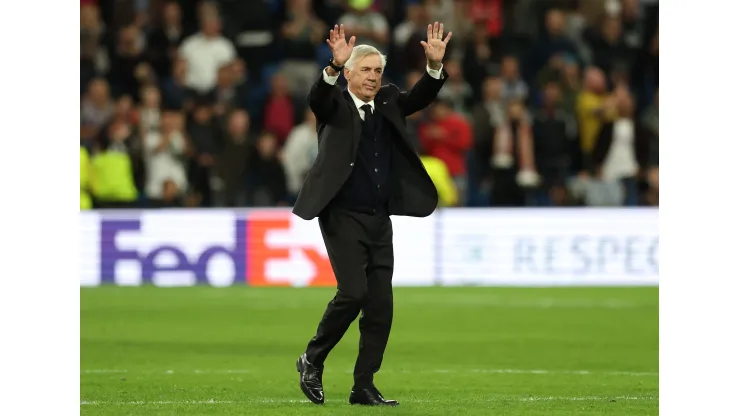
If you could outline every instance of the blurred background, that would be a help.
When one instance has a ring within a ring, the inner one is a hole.
[[[441,205],[474,207],[657,206],[659,193],[658,154],[658,0],[81,0],[81,51],[80,208],[239,207],[291,206],[317,153],[315,120],[305,101],[309,89],[332,56],[325,42],[330,25],[344,24],[348,35],[377,47],[389,57],[384,80],[409,89],[423,73],[426,59],[419,42],[426,37],[426,24],[440,20],[453,35],[443,65],[450,76],[434,105],[408,118],[408,129],[439,191]]]

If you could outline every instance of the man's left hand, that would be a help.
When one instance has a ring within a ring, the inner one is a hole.
[[[444,27],[443,23],[435,22],[434,25],[429,24],[427,30],[427,41],[421,41],[421,45],[424,47],[427,60],[430,68],[436,70],[441,69],[441,63],[445,53],[446,47],[451,37],[452,33],[448,32],[447,36],[443,40],[443,31]]]

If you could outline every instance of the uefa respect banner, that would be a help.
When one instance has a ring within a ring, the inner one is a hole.
[[[437,244],[441,273],[437,280],[443,285],[586,286],[658,285],[659,267],[659,226],[657,209],[604,209],[600,208],[582,209],[451,209],[441,211]]]
[[[82,286],[95,286],[103,284],[121,285],[188,286],[199,284],[218,286],[245,284],[256,286],[335,286],[336,282],[321,235],[317,220],[305,221],[292,214],[289,209],[197,210],[101,211],[80,213],[80,277]],[[434,271],[433,245],[435,228],[431,219],[393,217],[395,264],[394,281],[395,285],[429,285],[433,283]]]

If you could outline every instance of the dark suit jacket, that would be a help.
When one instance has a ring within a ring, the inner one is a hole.
[[[308,97],[309,105],[316,117],[319,146],[318,155],[305,180],[292,212],[305,220],[316,218],[337,193],[349,176],[354,167],[360,138],[362,120],[348,92],[335,85],[326,84],[322,72],[312,87]],[[447,74],[443,69],[439,81],[426,72],[410,91],[401,91],[393,84],[382,86],[374,99],[376,112],[390,123],[393,132],[392,175],[393,186],[389,205],[390,215],[426,217],[436,209],[438,202],[438,195],[435,187],[415,150],[406,128],[406,117],[428,106],[436,97],[438,92],[446,80]]]

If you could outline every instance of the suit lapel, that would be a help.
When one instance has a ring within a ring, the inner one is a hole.
[[[352,121],[352,158],[356,155],[360,141],[361,137],[362,127],[362,120],[356,107],[350,95],[348,90],[345,88],[343,91],[343,96],[349,107],[350,112]]]
[[[408,132],[400,117],[399,113],[390,108],[387,100],[384,100],[380,97],[376,97],[375,104],[376,111],[386,119],[396,130],[399,135],[408,147],[413,150],[415,146],[409,141]]]

